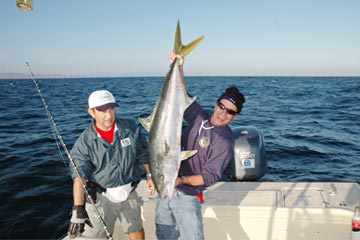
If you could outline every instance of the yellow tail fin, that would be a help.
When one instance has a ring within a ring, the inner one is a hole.
[[[175,37],[174,49],[175,53],[180,55],[185,56],[189,53],[202,41],[205,36],[202,36],[197,39],[186,45],[183,45],[181,39],[180,21],[178,21],[176,30]]]

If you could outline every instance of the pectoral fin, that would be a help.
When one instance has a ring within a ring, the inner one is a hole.
[[[181,154],[181,160],[185,160],[193,156],[197,153],[197,150],[194,150],[190,151],[182,151]]]
[[[138,119],[141,124],[147,132],[150,132],[152,121],[151,117],[144,118],[140,118],[140,116]]]
[[[160,99],[158,98],[154,108],[152,112],[149,116],[145,118],[141,118],[139,117],[138,119],[141,124],[147,132],[151,132],[150,131],[153,121],[154,117],[157,110]]]

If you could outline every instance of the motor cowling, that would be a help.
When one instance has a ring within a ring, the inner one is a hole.
[[[265,145],[264,139],[262,134],[257,128],[250,126],[246,126],[242,127],[238,127],[232,128],[233,133],[234,147],[234,158],[230,162],[226,169],[225,169],[224,173],[230,180],[235,181],[255,181],[259,179],[265,175],[267,168],[266,154]]]

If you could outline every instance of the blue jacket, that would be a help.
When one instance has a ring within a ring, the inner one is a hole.
[[[70,153],[74,161],[81,176],[88,180],[96,183],[105,188],[114,187],[136,181],[140,179],[140,165],[148,162],[148,147],[147,142],[134,120],[117,118],[115,122],[118,129],[115,133],[113,145],[99,136],[94,126],[94,121],[90,126],[84,130],[75,143]],[[77,176],[70,162],[70,171],[73,179]]]
[[[192,157],[187,160],[182,161],[178,176],[202,175],[205,183],[204,186],[192,186],[183,184],[178,186],[178,189],[188,195],[195,195],[204,191],[206,187],[213,184],[220,179],[222,173],[233,156],[234,149],[234,145],[232,137],[232,132],[229,126],[219,127],[211,125],[209,115],[196,101],[184,112],[184,117],[188,124],[188,126],[182,133],[182,150],[197,150],[197,153]]]

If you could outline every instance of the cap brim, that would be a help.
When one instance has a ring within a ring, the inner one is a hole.
[[[107,109],[116,107],[119,106],[115,103],[109,103],[104,105],[96,107],[95,108],[96,110],[101,111],[102,111],[102,112],[107,110]]]

